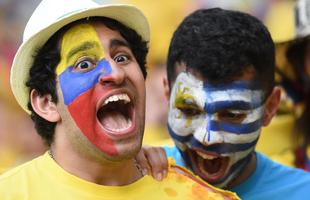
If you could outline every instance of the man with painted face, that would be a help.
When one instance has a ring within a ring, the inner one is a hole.
[[[214,9],[198,10],[184,19],[175,32],[172,38],[168,54],[167,73],[168,82],[164,81],[166,88],[166,93],[169,98],[168,129],[171,136],[175,143],[175,147],[164,147],[168,157],[174,157],[179,165],[186,166],[205,181],[215,186],[235,191],[242,199],[303,199],[310,190],[310,175],[304,172],[277,164],[255,150],[255,146],[259,138],[261,128],[268,125],[276,112],[280,97],[280,89],[274,86],[274,44],[266,27],[257,19],[244,13],[216,8]],[[146,158],[152,158],[152,149],[145,148]],[[151,169],[157,171],[157,165],[152,165]],[[142,168],[149,167],[141,161]]]
[[[145,100],[145,83],[146,71],[145,62],[148,49],[149,31],[147,20],[137,8],[128,5],[110,4],[100,5],[90,0],[43,0],[36,9],[28,22],[24,32],[23,43],[20,47],[14,59],[11,74],[11,84],[13,92],[18,102],[24,110],[30,113],[38,132],[46,142],[49,148],[47,153],[0,176],[0,200],[19,199],[44,200],[53,199],[90,199],[94,200],[110,199],[125,200],[154,199],[239,199],[233,193],[219,190],[202,182],[184,169],[170,165],[168,171],[168,178],[161,182],[156,181],[152,177],[144,175],[137,165],[134,158],[141,146],[144,128]]]

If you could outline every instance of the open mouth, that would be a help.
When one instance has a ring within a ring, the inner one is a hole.
[[[112,133],[117,135],[118,134],[123,134],[128,132],[133,126],[133,119],[134,111],[132,102],[128,95],[123,93],[124,94],[117,94],[110,96],[106,98],[97,112],[97,117],[103,128]]]
[[[195,150],[197,151],[191,150],[190,153],[192,164],[193,170],[202,178],[208,182],[213,183],[217,182],[224,177],[229,163],[229,157],[224,157],[217,155],[213,153],[209,153],[201,151]]]

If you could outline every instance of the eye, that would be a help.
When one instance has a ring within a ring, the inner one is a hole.
[[[86,72],[90,71],[96,67],[96,61],[90,58],[83,58],[79,60],[78,60],[74,66],[73,67],[73,71],[78,72]]]
[[[217,114],[219,120],[222,121],[230,123],[240,123],[245,119],[246,115],[247,114],[239,111],[233,111],[225,110],[223,111],[219,111]]]
[[[116,63],[125,64],[129,61],[129,56],[127,55],[122,54],[120,55],[115,56],[114,60]]]
[[[184,108],[178,108],[182,113],[189,117],[196,116],[196,115],[200,115],[201,113],[202,112],[198,109],[192,108],[188,107],[190,108],[182,107]]]
[[[180,110],[183,114],[189,117],[196,116],[196,115],[200,115],[202,112],[201,110],[196,104],[192,103],[185,103],[183,100],[182,103],[178,102],[175,104],[176,108]]]

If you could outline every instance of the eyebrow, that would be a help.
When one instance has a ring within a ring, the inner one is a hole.
[[[261,106],[262,105],[258,102],[254,102],[252,103],[240,100],[235,100],[233,101],[219,101],[211,103],[206,103],[204,107],[205,112],[210,113],[215,113],[221,110],[236,110],[245,111],[253,109],[255,109]]]
[[[94,48],[95,47],[99,46],[100,45],[96,42],[92,42],[86,41],[88,42],[85,42],[69,51],[68,55],[67,56],[67,60],[68,60],[73,56],[79,52]]]
[[[110,49],[114,48],[121,47],[121,46],[130,48],[129,44],[126,42],[122,40],[116,39],[112,39],[109,46]]]

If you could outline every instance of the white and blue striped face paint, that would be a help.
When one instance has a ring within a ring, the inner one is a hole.
[[[182,72],[177,77],[172,89],[170,98],[168,120],[168,126],[169,132],[175,142],[188,166],[199,176],[208,182],[219,187],[224,187],[234,178],[238,175],[249,161],[260,134],[262,124],[264,107],[263,102],[263,92],[254,81],[235,81],[229,84],[217,85],[210,84],[197,79],[190,73]]]

